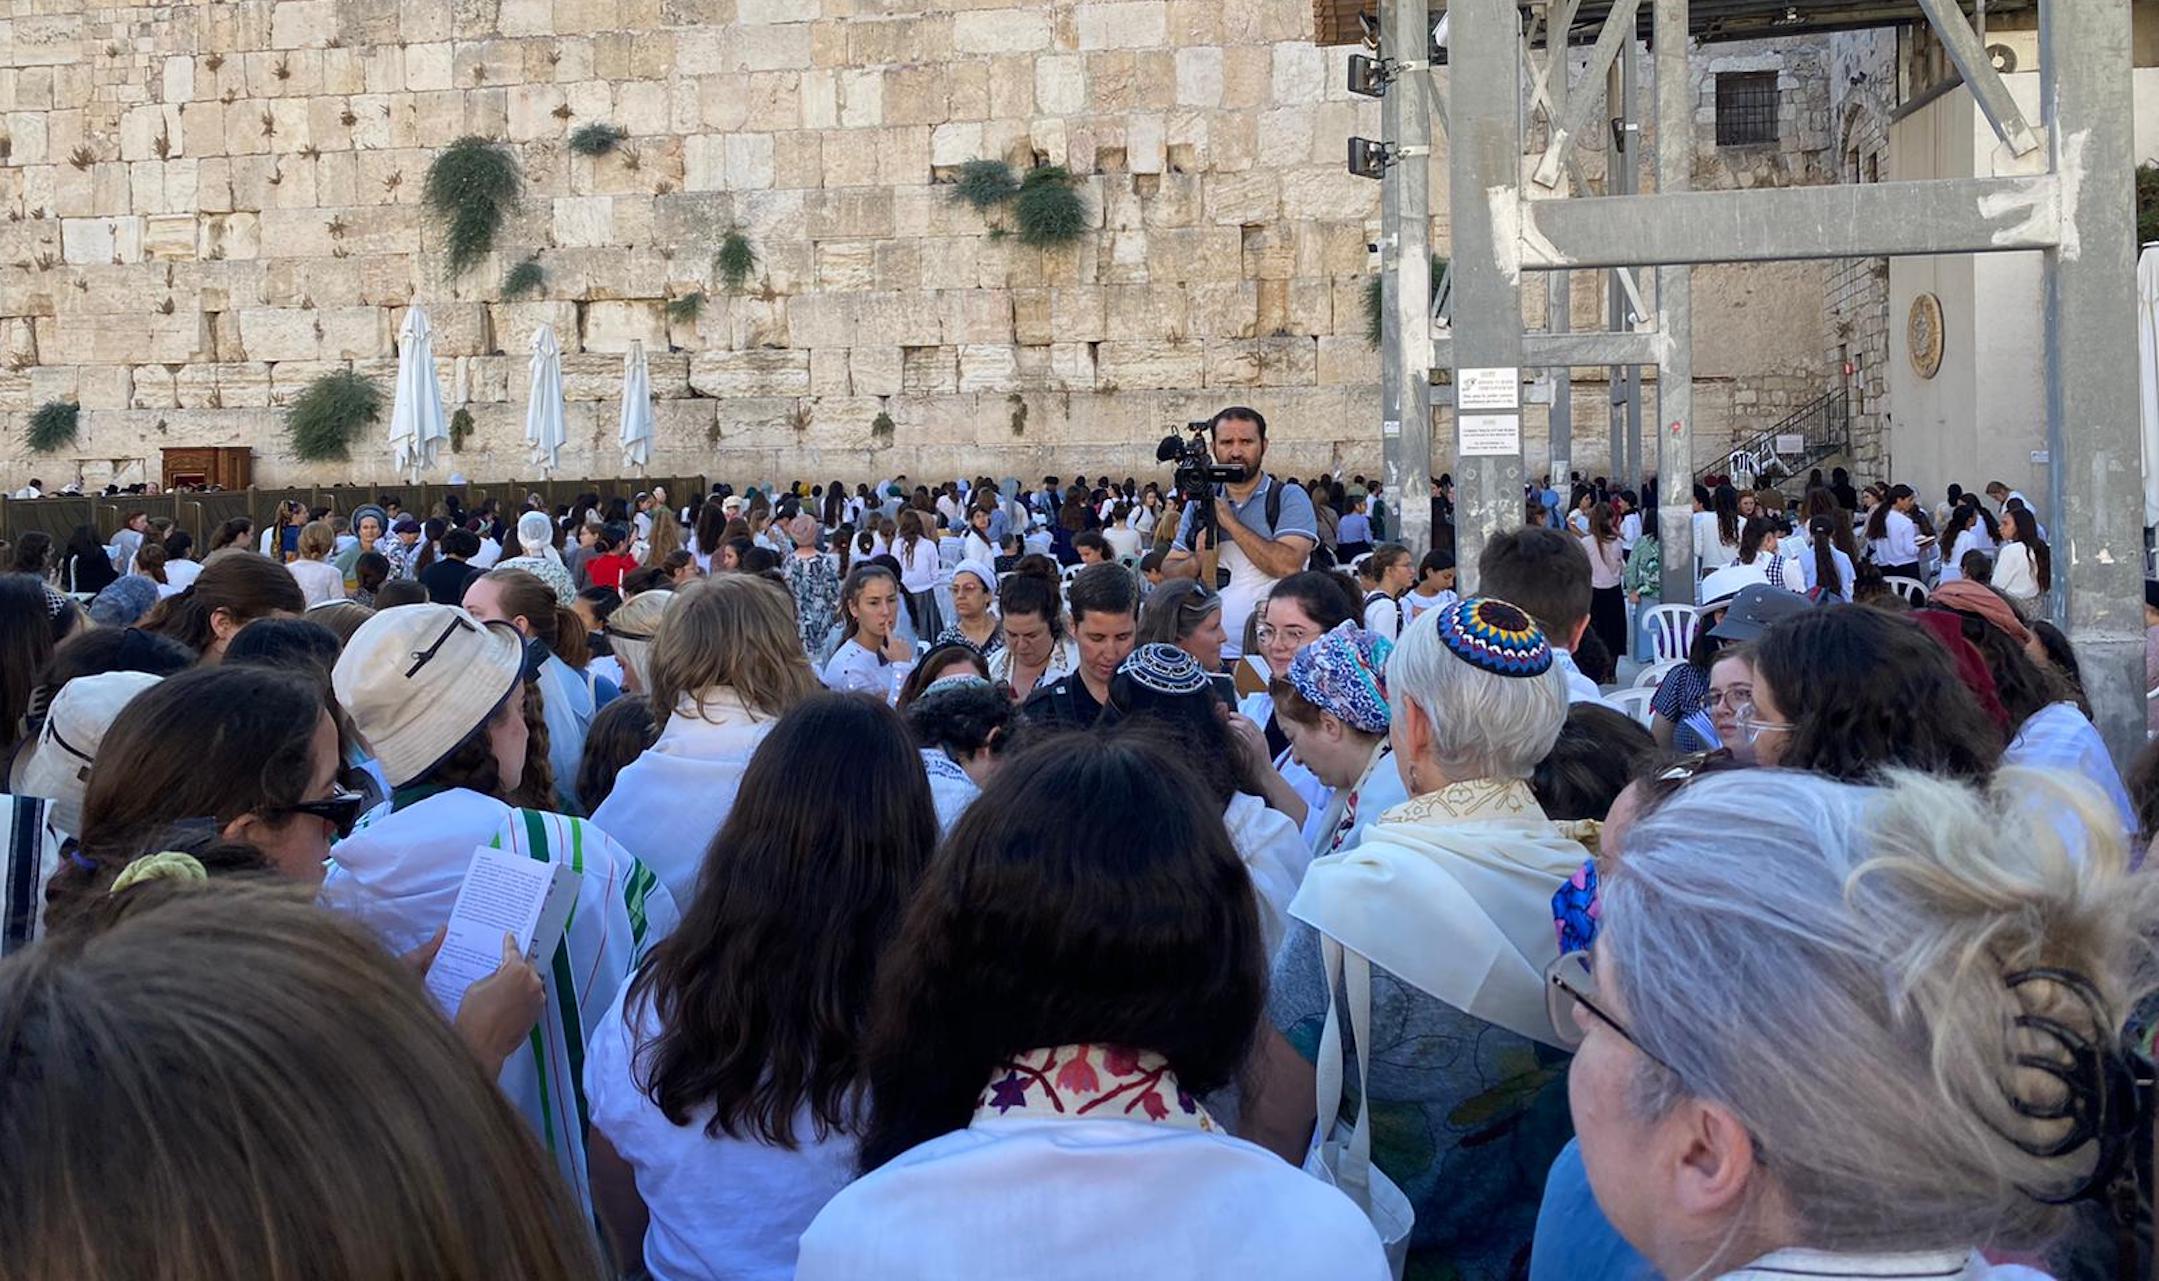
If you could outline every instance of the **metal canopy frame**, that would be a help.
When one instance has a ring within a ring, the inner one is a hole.
[[[1431,472],[1432,369],[1453,373],[1457,558],[1468,591],[1484,544],[1522,521],[1521,370],[1552,366],[1559,381],[1553,416],[1555,458],[1571,430],[1565,374],[1570,365],[1657,366],[1654,471],[1660,477],[1665,601],[1691,601],[1696,593],[1690,522],[1693,457],[1691,268],[1694,263],[2027,251],[2043,253],[2044,364],[2051,488],[2046,511],[2057,533],[2054,613],[2067,621],[2099,727],[2120,760],[2144,744],[2141,451],[2134,380],[2134,257],[2130,6],[2081,0],[1989,0],[1992,13],[2038,10],[2043,119],[2025,121],[1956,0],[1785,3],[1781,0],[1378,0],[1381,48],[1400,68],[1384,99],[1383,124],[1395,158],[1385,175],[1383,365],[1386,468],[1411,546],[1430,539],[1427,504],[1415,500]],[[1689,43],[1926,22],[1932,26],[2001,141],[2010,173],[1971,179],[1689,192],[1695,130]],[[1429,153],[1436,119],[1448,136],[1451,327],[1435,336],[1429,299]],[[1623,81],[1646,15],[1654,61],[1657,191],[1630,195],[1637,151]],[[1605,193],[1588,194],[1568,154],[1601,105],[1621,144]],[[1605,269],[1612,330],[1570,334],[1565,299],[1570,269]],[[1548,330],[1528,333],[1520,322],[1524,271],[1551,273]],[[1625,327],[1642,312],[1630,269],[1655,269],[1654,316]],[[1433,20],[1445,8],[1445,92],[1431,73]],[[1542,120],[1554,145],[1524,161],[1525,114]],[[1614,455],[1630,478],[1649,469],[1614,430]],[[1570,83],[1568,49],[1590,42],[1589,73]]]

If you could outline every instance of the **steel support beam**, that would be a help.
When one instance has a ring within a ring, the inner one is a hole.
[[[1668,344],[1660,332],[1553,332],[1524,334],[1522,342],[1521,365],[1534,368],[1563,368],[1611,365],[1660,364]],[[1455,362],[1455,341],[1452,335],[1434,338],[1432,367],[1451,367]],[[1551,278],[1555,283],[1564,277],[1556,272]]]
[[[1521,524],[1523,493],[1518,374],[1523,350],[1519,272],[1510,266],[1514,227],[1501,225],[1507,213],[1519,205],[1522,149],[1518,12],[1513,0],[1454,0],[1450,7],[1450,116],[1455,123],[1448,150],[1452,193],[1488,193],[1489,199],[1454,199],[1451,226],[1454,302],[1452,351],[1455,376],[1457,562],[1465,596],[1476,589],[1477,560],[1491,537]],[[1513,409],[1464,406],[1464,369],[1505,370]],[[1487,449],[1512,427],[1510,452],[1476,452]]]
[[[1668,338],[1659,368],[1656,460],[1660,495],[1661,601],[1671,603],[1694,603],[1697,578],[1691,535],[1691,493],[1693,462],[1691,267],[1681,257],[1657,270],[1658,329]],[[1655,0],[1653,23],[1658,194],[1653,198],[1665,208],[1686,200],[1693,161],[1694,106],[1689,57],[1688,0]]]
[[[2095,720],[2117,761],[2125,767],[2145,742],[2142,588],[2142,458],[2136,378],[2131,36],[2128,5],[2056,1],[2041,9],[2041,98],[2053,167],[2064,180],[2064,247],[2046,253],[2043,264],[2044,340],[2050,479],[2049,509],[2040,515],[2055,533],[2053,573]]]
[[[1622,162],[1618,171],[1624,185],[1609,194],[1634,195],[1640,190],[1641,113],[1639,106],[1639,41],[1630,33],[1616,79],[1619,107],[1615,146]],[[1631,362],[1620,371],[1620,377],[1613,382],[1615,411],[1623,420],[1615,422],[1615,434],[1622,442],[1623,466],[1615,469],[1632,481],[1638,481],[1648,471],[1643,462],[1641,362]],[[1635,329],[1638,319],[1649,316],[1633,268],[1619,268],[1608,275],[1626,301],[1612,297],[1610,327],[1615,333]]]
[[[1583,92],[1572,98],[1535,170],[1534,179],[1539,186],[1549,189],[1558,185],[1564,151],[1588,123],[1590,113],[1604,100],[1596,90],[1596,82],[1604,76],[1622,47],[1631,46],[1640,0],[1617,0],[1608,13],[1591,53],[1588,66],[1582,81]],[[1560,53],[1563,77],[1565,52],[1563,47]]]
[[[1545,54],[1542,75],[1551,79],[1546,129],[1556,131],[1570,103],[1568,34],[1579,0],[1556,0],[1546,13]],[[1549,451],[1557,469],[1557,460],[1572,460],[1574,454],[1572,412],[1572,371],[1569,365],[1559,365],[1552,374],[1553,399],[1549,417]],[[1564,270],[1552,274],[1547,281],[1547,330],[1554,335],[1567,335],[1572,329],[1572,274]]]
[[[1416,154],[1400,154],[1383,178],[1382,319],[1383,472],[1398,521],[1394,536],[1418,556],[1431,544],[1430,507],[1426,500],[1432,455],[1429,363],[1432,343],[1429,178],[1433,119],[1427,99],[1434,97],[1431,79],[1419,71],[1403,71],[1388,88],[1382,104],[1383,139]],[[1380,0],[1384,53],[1400,62],[1424,62],[1430,42],[1426,0]]]
[[[1649,196],[1613,196],[1532,201],[1515,206],[1521,226],[1519,267],[1526,269],[1929,255],[1949,253],[2047,250],[2061,242],[2061,182],[2046,175],[1704,192],[1663,191]]]
[[[1970,87],[1980,109],[1996,133],[2015,155],[2023,156],[2037,149],[2040,142],[1992,65],[1981,35],[1967,22],[1956,0],[1917,0],[1965,83]]]

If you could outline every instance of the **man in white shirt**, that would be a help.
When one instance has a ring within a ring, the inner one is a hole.
[[[1496,536],[1488,543],[1478,562],[1477,594],[1509,602],[1534,617],[1552,647],[1555,665],[1565,677],[1570,703],[1604,703],[1598,685],[1577,667],[1573,655],[1588,630],[1592,591],[1592,566],[1578,539],[1551,528],[1524,527]]]
[[[12,498],[19,500],[27,500],[41,498],[43,494],[43,483],[41,479],[33,478],[28,485],[13,493]]]

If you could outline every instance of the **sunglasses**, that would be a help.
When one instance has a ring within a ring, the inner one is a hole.
[[[333,828],[340,839],[350,835],[364,811],[367,799],[360,793],[340,787],[326,798],[271,808],[268,813],[304,815],[322,820]]]

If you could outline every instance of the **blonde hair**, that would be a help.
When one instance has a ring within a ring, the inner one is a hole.
[[[662,731],[684,698],[695,701],[699,718],[708,718],[704,694],[717,687],[728,687],[752,710],[777,717],[820,687],[805,657],[790,593],[758,575],[728,574],[697,582],[675,593],[678,598],[662,619],[646,660],[649,693],[658,726]]]
[[[304,526],[298,538],[297,549],[300,558],[312,560],[322,560],[334,550],[337,535],[326,521],[314,521]]]
[[[557,1281],[601,1275],[581,1214],[528,1128],[423,991],[416,973],[385,951],[362,924],[312,905],[309,893],[226,881],[192,886],[164,879],[123,891],[92,925],[61,932],[0,966],[0,1095],[20,1101],[0,1131],[0,1168],[40,1194],[0,1198],[0,1239],[10,1243],[11,1276],[46,1281],[85,1276],[306,1278],[339,1281],[422,1275],[454,1281],[511,1276]]]
[[[631,597],[609,615],[606,627],[614,655],[618,658],[627,676],[633,680],[635,692],[647,692],[651,689],[650,651],[657,637],[663,618],[675,601],[677,593],[667,590],[651,590]]]
[[[683,541],[679,523],[669,509],[657,505],[650,511],[651,520],[650,533],[647,540],[647,553],[642,563],[646,567],[660,566],[672,552],[682,549]]]
[[[1633,1040],[1669,1070],[1642,1059],[1634,1091],[1638,1110],[1656,1116],[1691,1095],[1733,1111],[1752,1135],[1765,1176],[1741,1214],[1762,1213],[1768,1186],[1807,1244],[1830,1251],[2033,1248],[2063,1230],[2068,1210],[2036,1199],[2075,1194],[2100,1162],[2095,1142],[2043,1155],[2069,1133],[2069,1121],[2045,1118],[2070,1097],[2061,1079],[2033,1065],[2048,1060],[2077,1075],[2066,1045],[2031,1025],[2043,1018],[2107,1053],[2136,1002],[2155,988],[2152,946],[2138,932],[2159,915],[2159,879],[2130,874],[2116,815],[2081,778],[2005,767],[1985,789],[1910,772],[1890,772],[1876,789],[1794,772],[1758,770],[1702,777],[1629,831],[1625,853],[1604,884],[1598,952],[1612,970]],[[2131,1099],[2108,1098],[2104,1112],[2134,1108]],[[2077,975],[2065,984],[2033,970]]]

